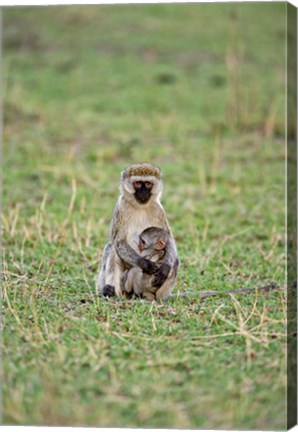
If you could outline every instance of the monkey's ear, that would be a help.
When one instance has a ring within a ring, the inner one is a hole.
[[[159,240],[156,242],[155,249],[157,250],[161,250],[165,248],[165,242],[163,240]]]

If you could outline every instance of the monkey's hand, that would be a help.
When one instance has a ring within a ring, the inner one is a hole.
[[[153,280],[152,285],[153,287],[160,288],[163,284],[167,278],[169,274],[171,268],[169,264],[165,263],[163,263],[160,267],[155,273],[155,276]]]
[[[148,274],[153,274],[158,270],[158,266],[153,262],[145,258],[140,257],[138,261],[138,265],[143,271],[144,272]]]

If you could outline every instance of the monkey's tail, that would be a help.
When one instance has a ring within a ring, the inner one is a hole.
[[[273,282],[269,284],[264,286],[252,288],[241,288],[232,290],[224,291],[211,290],[201,291],[198,294],[200,298],[200,299],[204,299],[208,297],[215,296],[223,296],[231,294],[249,294],[254,293],[259,291],[268,292],[274,290],[279,290],[283,287]],[[189,296],[189,293],[182,293],[178,295],[182,297]],[[291,284],[290,288],[294,288],[294,284]]]

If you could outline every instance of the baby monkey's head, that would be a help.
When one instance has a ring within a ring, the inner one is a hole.
[[[170,234],[167,230],[157,227],[149,227],[142,232],[139,237],[139,248],[142,253],[146,255],[155,251],[163,251],[166,247]]]

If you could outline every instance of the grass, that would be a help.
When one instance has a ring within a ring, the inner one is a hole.
[[[284,429],[286,425],[286,308],[285,304],[284,79],[284,3],[209,4],[7,8],[3,10],[4,170],[2,230],[3,234],[3,424],[226,429]],[[165,183],[163,202],[175,235],[181,261],[178,284],[172,298],[163,304],[149,304],[140,300],[102,299],[96,296],[94,283],[118,190],[120,170],[137,161],[148,161],[161,167]],[[273,282],[281,288],[267,293],[258,290],[248,295],[225,295],[231,289],[260,287]],[[218,290],[222,295],[200,299],[200,290]]]

